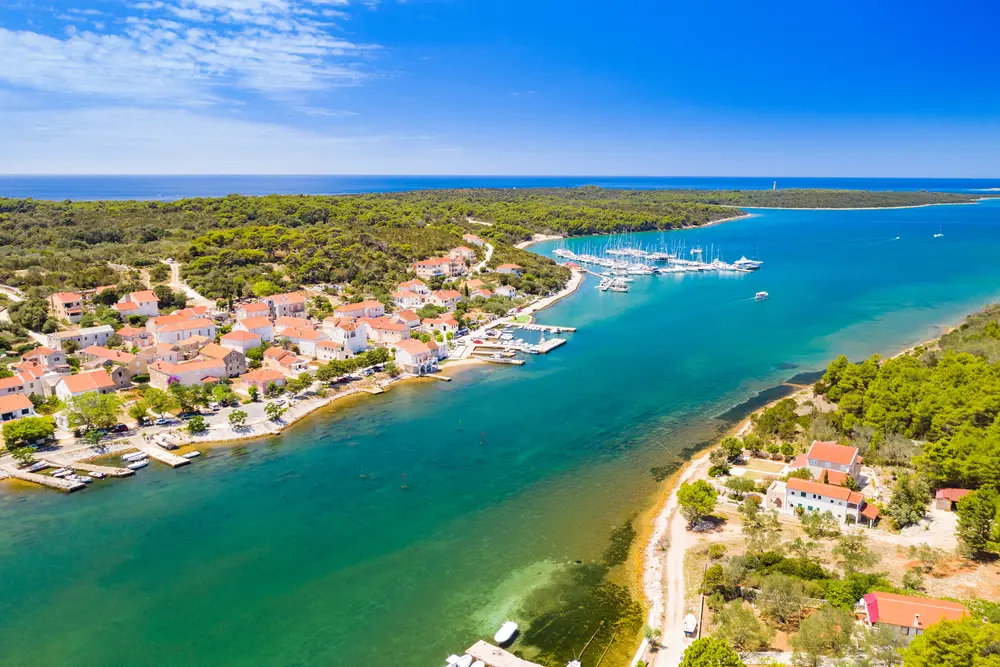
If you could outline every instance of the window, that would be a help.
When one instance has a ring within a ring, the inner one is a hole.
[[[902,630],[902,634],[905,635],[909,635],[910,628],[908,627],[903,627]]]

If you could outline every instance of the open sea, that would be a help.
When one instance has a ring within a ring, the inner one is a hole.
[[[769,189],[776,184],[779,189],[816,188],[909,191],[924,190],[981,193],[1000,192],[1000,179],[834,178],[782,177],[600,177],[464,176],[312,176],[239,175],[43,176],[0,176],[0,197],[58,200],[68,199],[79,200],[114,199],[169,200],[190,197],[218,197],[230,194],[258,195],[277,194],[341,194],[371,192],[394,192],[426,189],[574,187],[593,185],[610,188],[645,189]]]
[[[384,395],[355,399],[315,414],[279,437],[212,450],[186,468],[171,471],[155,463],[128,480],[97,482],[71,497],[48,491],[0,491],[0,662],[6,667],[85,663],[97,666],[354,666],[377,663],[434,667],[513,618],[526,630],[514,648],[552,667],[561,667],[584,648],[583,665],[594,665],[607,648],[602,667],[625,665],[638,639],[627,632],[610,641],[614,623],[629,611],[613,546],[627,544],[629,532],[621,528],[651,504],[666,474],[735,419],[734,405],[773,395],[773,388],[795,374],[821,369],[840,352],[855,359],[896,350],[936,335],[1000,294],[1000,200],[971,205],[856,211],[760,210],[751,218],[701,229],[635,234],[630,241],[650,248],[679,243],[718,248],[729,261],[758,250],[764,266],[757,274],[637,277],[629,294],[601,293],[590,277],[576,293],[540,314],[540,322],[580,327],[565,346],[518,367],[485,366],[451,370],[454,382],[419,381],[400,384]],[[75,197],[142,196],[138,187],[109,179],[93,191],[27,178],[19,193],[3,178],[0,193],[20,196]],[[536,252],[599,247],[607,239],[588,237],[535,245]],[[184,195],[233,192],[235,181],[189,188]],[[730,187],[729,181],[704,179],[705,187]],[[826,179],[819,186],[864,187]],[[440,186],[473,185],[472,179],[455,179]],[[147,196],[173,196],[162,184]],[[761,289],[770,292],[770,301],[752,301]]]

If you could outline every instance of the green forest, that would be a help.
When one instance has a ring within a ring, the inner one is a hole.
[[[511,279],[525,293],[545,293],[564,283],[567,273],[548,260],[512,246],[536,233],[575,235],[678,228],[703,225],[740,214],[734,206],[891,206],[972,200],[966,195],[922,192],[908,193],[807,190],[759,191],[625,190],[586,187],[559,189],[476,189],[333,196],[276,195],[259,197],[194,198],[168,202],[148,201],[55,202],[26,199],[0,199],[0,283],[21,287],[43,286],[50,289],[83,289],[114,283],[118,273],[107,264],[151,267],[168,256],[184,262],[185,279],[209,297],[245,294],[249,284],[265,280],[290,289],[304,283],[348,283],[359,290],[377,294],[391,291],[413,261],[430,257],[461,243],[461,235],[470,231],[491,241],[497,249],[492,263],[512,262],[525,266],[526,276]]]

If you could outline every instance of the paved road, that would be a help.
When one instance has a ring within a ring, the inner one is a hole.
[[[484,271],[494,252],[494,248],[491,244],[487,243],[486,246],[486,252],[485,259],[474,266],[472,270],[473,273]]]

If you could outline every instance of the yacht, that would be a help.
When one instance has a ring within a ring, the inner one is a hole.
[[[942,231],[942,227],[940,225],[939,227],[939,231],[933,235],[933,238],[939,238],[944,236]]]
[[[192,459],[200,456],[201,452],[197,450],[193,450],[195,451],[188,452],[182,455],[183,458]]]
[[[146,458],[147,454],[144,452],[139,451],[120,456],[123,460],[129,463],[137,461]]]
[[[754,271],[760,269],[763,263],[763,262],[756,260],[752,260],[742,256],[739,260],[735,261],[732,266],[739,269]]]
[[[756,301],[761,301],[766,300],[770,297],[769,296],[768,292],[764,291],[761,291],[756,293],[755,298]]]
[[[494,635],[494,640],[498,645],[503,646],[512,640],[518,631],[518,624],[512,621],[506,621]]]

